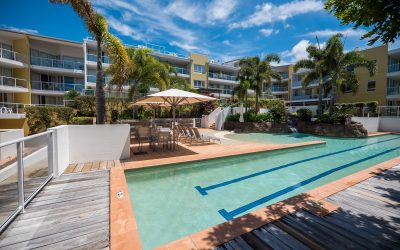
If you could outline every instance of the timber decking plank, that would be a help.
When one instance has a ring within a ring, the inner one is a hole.
[[[284,231],[272,223],[270,223],[263,227],[266,230],[272,234],[286,244],[289,248],[294,249],[301,250],[305,250],[309,249],[309,248],[300,242]]]

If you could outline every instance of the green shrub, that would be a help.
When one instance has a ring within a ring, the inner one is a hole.
[[[324,112],[320,118],[319,118],[318,122],[323,123],[328,123],[330,124],[334,122],[334,121],[330,114],[328,113],[330,112],[325,112],[325,114]]]
[[[347,119],[351,118],[353,116],[351,111],[352,110],[346,107],[342,107],[338,106],[339,107],[335,107],[335,109],[332,115],[334,122],[338,122],[341,124],[345,124]]]
[[[256,122],[257,113],[253,110],[249,110],[248,112],[244,114],[244,121],[249,122]]]
[[[46,130],[51,127],[68,124],[70,123],[74,113],[73,109],[68,107],[50,106],[30,106],[25,108],[26,117],[28,126],[31,134],[35,134]]]
[[[76,125],[92,125],[93,123],[93,119],[95,118],[91,117],[73,117],[71,121],[71,124]]]
[[[233,122],[239,122],[240,116],[240,114],[234,114],[236,115],[231,115],[227,116],[226,121]]]
[[[377,112],[378,102],[374,101],[372,102],[367,102],[366,105],[367,106],[369,111],[373,114],[376,114]]]
[[[255,119],[257,123],[258,122],[272,122],[273,120],[272,114],[268,113],[261,113],[257,115]]]
[[[310,122],[312,117],[312,111],[309,109],[302,108],[298,110],[297,111],[297,117],[302,121]]]
[[[273,100],[276,101],[280,101],[278,102],[272,102],[272,99],[270,103],[272,105],[268,108],[272,116],[274,122],[278,123],[282,123],[286,122],[287,115],[286,117],[286,115],[287,111],[283,101],[279,100]]]

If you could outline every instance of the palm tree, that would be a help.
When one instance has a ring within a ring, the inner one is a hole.
[[[323,92],[323,77],[327,74],[326,55],[326,49],[314,46],[315,45],[309,45],[306,50],[308,54],[308,59],[303,59],[298,61],[294,66],[294,71],[296,72],[300,69],[307,69],[309,70],[306,74],[302,80],[303,88],[306,88],[313,81],[318,80],[318,90],[319,94],[318,101],[318,116],[321,117],[323,112],[322,104]]]
[[[88,30],[93,36],[97,43],[96,92],[96,124],[104,124],[106,115],[105,104],[105,97],[103,83],[102,54],[102,46],[104,46],[110,57],[113,62],[109,70],[115,72],[110,82],[121,87],[128,77],[127,72],[129,65],[128,57],[124,47],[120,40],[114,36],[109,32],[108,25],[104,17],[95,11],[89,0],[50,0],[51,3],[58,3],[70,5],[73,9],[81,18],[85,23]]]
[[[240,68],[238,75],[239,79],[247,80],[250,84],[250,88],[255,91],[256,99],[256,112],[258,112],[260,107],[259,106],[259,96],[261,95],[264,82],[269,87],[271,84],[272,77],[276,79],[280,82],[282,78],[280,74],[272,69],[271,62],[275,62],[279,63],[281,58],[276,54],[268,54],[263,61],[257,56],[248,58],[244,58],[240,60],[239,64]]]
[[[344,52],[344,45],[341,40],[342,34],[336,34],[329,39],[326,46],[326,52],[327,54],[326,59],[327,67],[329,70],[329,74],[330,78],[329,83],[331,90],[331,98],[330,102],[329,111],[332,115],[333,107],[337,97],[337,91],[338,87],[343,93],[345,91],[346,87],[351,89],[354,94],[358,90],[359,82],[353,70],[348,69],[360,67],[366,68],[369,72],[370,76],[374,75],[376,71],[376,65],[375,61],[370,60],[362,55],[356,51]]]
[[[245,103],[245,113],[247,113],[248,105],[247,99],[248,97],[248,91],[250,87],[250,82],[247,80],[243,79],[239,79],[240,83],[236,86],[235,87],[233,91],[233,95],[236,93],[238,97],[239,100]]]
[[[132,47],[126,49],[130,63],[128,77],[130,85],[130,97],[133,101],[138,93],[146,94],[151,87],[156,87],[162,90],[172,87],[176,88],[189,89],[188,84],[184,78],[178,76],[175,68],[166,63],[161,62],[148,54],[152,51],[146,48],[137,49]]]

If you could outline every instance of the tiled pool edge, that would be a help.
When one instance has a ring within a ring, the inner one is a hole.
[[[179,156],[171,158],[164,158],[151,160],[139,161],[128,161],[121,163],[121,164],[125,170],[134,169],[139,169],[158,166],[180,163],[192,162],[210,159],[221,158],[233,156],[273,151],[289,149],[293,149],[311,146],[322,145],[327,143],[324,141],[308,141],[310,142],[305,142],[289,144],[268,144],[270,145],[262,144],[257,144],[255,148],[247,148],[240,147],[244,145],[238,145],[238,150],[234,150],[227,152],[207,153],[191,155]]]
[[[130,199],[130,198],[123,167],[118,167],[110,169],[110,241],[110,249],[129,249],[138,250],[142,249],[138,229]],[[121,190],[123,193],[123,197],[119,199],[117,195]]]
[[[239,217],[233,220],[215,226],[166,244],[157,248],[158,250],[181,249],[210,249],[216,246],[245,233],[249,232],[270,222],[278,219],[301,208],[305,208],[311,212],[323,215],[332,211],[337,208],[334,204],[328,203],[324,199],[334,194],[350,187],[358,183],[376,175],[399,164],[400,164],[400,157],[397,157],[381,163],[353,174],[327,184],[297,196],[285,200]],[[211,237],[213,242],[209,242]]]

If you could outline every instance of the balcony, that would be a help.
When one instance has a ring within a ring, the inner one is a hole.
[[[387,99],[390,100],[400,100],[400,85],[398,86],[392,87],[388,87],[387,90]]]
[[[25,67],[26,65],[26,59],[25,55],[13,51],[0,48],[0,66],[5,66],[13,68],[18,68]]]
[[[97,64],[97,55],[93,54],[87,54],[87,60],[91,62],[96,62]],[[111,61],[109,57],[107,56],[102,56],[102,63],[107,64],[111,64]]]
[[[129,93],[126,91],[112,91],[104,90],[105,96],[105,97],[110,98],[122,98],[126,99],[129,98]],[[95,89],[84,89],[83,94],[83,95],[88,96],[95,96]]]
[[[25,118],[24,110],[25,104],[20,103],[0,102],[0,119],[21,119]]]
[[[79,61],[61,60],[47,58],[39,57],[33,57],[32,55],[31,60],[31,65],[32,65],[34,69],[36,65],[40,67],[36,69],[39,69],[44,70],[48,72],[58,72],[69,73],[78,74],[80,75],[84,73],[84,66],[83,62]]]
[[[291,100],[296,100],[300,101],[307,100],[311,100],[318,99],[318,95],[299,95],[297,96],[292,96]]]
[[[36,93],[40,92],[46,94],[64,94],[64,92],[74,89],[78,92],[82,92],[84,88],[83,84],[63,83],[48,82],[36,81],[32,81],[31,86],[32,92],[36,92]]]
[[[287,92],[288,90],[289,89],[285,86],[273,86],[275,85],[271,86],[271,92]]]
[[[96,75],[87,75],[87,82],[92,83],[96,83],[96,77],[97,79]],[[113,77],[108,76],[104,76],[106,77],[103,77],[103,82],[104,84],[108,84],[112,78]]]
[[[224,80],[229,81],[236,81],[237,77],[235,76],[224,74],[215,73],[209,72],[208,74],[209,78]]]
[[[400,63],[398,64],[392,64],[388,65],[388,73],[396,72],[400,71]]]
[[[189,70],[187,68],[177,67],[173,67],[176,71],[178,75],[181,74],[179,75],[184,75],[188,76],[189,74]]]
[[[13,93],[24,93],[28,92],[27,81],[23,79],[21,79],[10,77],[4,76],[0,76],[0,91],[4,92]]]

